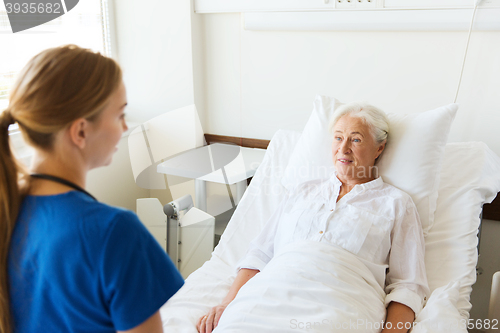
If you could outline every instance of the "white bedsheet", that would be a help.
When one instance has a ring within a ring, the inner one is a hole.
[[[257,332],[262,333],[299,331],[308,332],[380,332],[380,324],[385,318],[385,293],[370,271],[356,256],[338,246],[309,241],[302,241],[286,245],[283,250],[276,254],[264,269],[242,287],[235,299],[226,309],[215,332]]]

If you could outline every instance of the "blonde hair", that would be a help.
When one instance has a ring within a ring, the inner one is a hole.
[[[332,133],[335,125],[342,116],[347,115],[360,118],[370,127],[373,137],[377,143],[381,143],[388,139],[389,125],[389,121],[385,113],[381,110],[367,103],[355,102],[354,102],[340,106],[334,113],[330,121],[329,128],[329,132]]]
[[[0,262],[0,333],[10,333],[13,329],[10,308],[8,287],[7,264],[11,238],[22,201],[29,188],[29,179],[26,172],[14,156],[9,143],[9,125],[17,122],[26,142],[34,147],[48,151],[52,149],[56,133],[64,129],[77,119],[84,118],[90,121],[96,120],[111,96],[118,88],[122,80],[122,73],[118,64],[112,59],[74,45],[68,45],[43,51],[31,59],[19,74],[10,94],[8,109],[0,114]]]

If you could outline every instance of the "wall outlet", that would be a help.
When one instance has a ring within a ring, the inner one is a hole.
[[[356,1],[358,0],[335,0],[335,8],[346,9],[355,9],[356,7]]]
[[[377,8],[377,0],[355,0],[356,4],[356,8]]]
[[[335,0],[335,8],[344,9],[366,9],[377,8],[377,0]]]

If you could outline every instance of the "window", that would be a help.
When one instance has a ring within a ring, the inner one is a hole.
[[[108,56],[112,56],[111,43],[109,0],[82,0],[71,10],[65,14],[45,24],[14,34],[11,29],[4,2],[0,0],[0,43],[1,47],[0,56],[0,112],[8,106],[8,94],[16,75],[28,61],[32,57],[41,51],[48,48],[68,44],[74,44],[97,51]]]

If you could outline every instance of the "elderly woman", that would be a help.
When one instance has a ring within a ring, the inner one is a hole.
[[[280,279],[279,283],[290,290],[305,289],[303,285],[293,281],[313,270],[312,281],[326,271],[326,285],[331,275],[338,275],[327,266],[342,256],[341,268],[360,261],[362,269],[355,265],[347,275],[338,274],[346,280],[346,287],[341,283],[332,295],[331,301],[323,302],[320,306],[327,306],[331,303],[340,302],[339,311],[348,314],[334,318],[362,319],[368,321],[385,321],[384,325],[359,327],[352,331],[369,332],[407,332],[416,315],[420,311],[429,291],[427,284],[424,262],[424,240],[421,225],[415,205],[409,195],[386,183],[377,175],[375,163],[385,148],[389,129],[388,120],[382,111],[370,105],[357,103],[341,106],[335,113],[329,127],[333,136],[332,153],[336,172],[330,179],[306,182],[290,193],[266,224],[261,233],[253,240],[247,253],[238,266],[239,271],[227,295],[220,305],[214,307],[198,321],[197,327],[200,333],[210,332],[217,327],[216,332],[248,331],[240,326],[249,316],[239,320],[230,320],[240,313],[247,313],[244,303],[253,298],[261,298],[248,305],[253,312],[266,297],[272,297],[274,290],[259,291],[259,287],[241,289],[250,280],[264,279],[268,285],[272,279]],[[300,256],[300,252],[308,252],[312,247],[332,256],[317,266],[307,266],[317,258]],[[344,292],[353,279],[372,286],[360,295]],[[295,247],[293,257],[284,264],[274,264],[278,257],[282,261],[282,254],[288,252],[293,244],[300,244]],[[368,307],[382,309],[375,315],[369,314],[370,310],[358,310],[365,302]],[[332,325],[328,331],[349,331],[350,327]],[[287,311],[288,305],[275,303],[276,313]],[[287,272],[281,274],[267,273],[270,265]],[[299,260],[299,268],[291,273],[286,269]],[[294,327],[289,326],[288,330],[276,327],[276,331],[292,331]],[[363,268],[368,269],[374,279],[364,273]],[[351,271],[361,272],[362,280]],[[297,300],[306,304],[308,300]],[[237,302],[241,297],[246,300]]]

